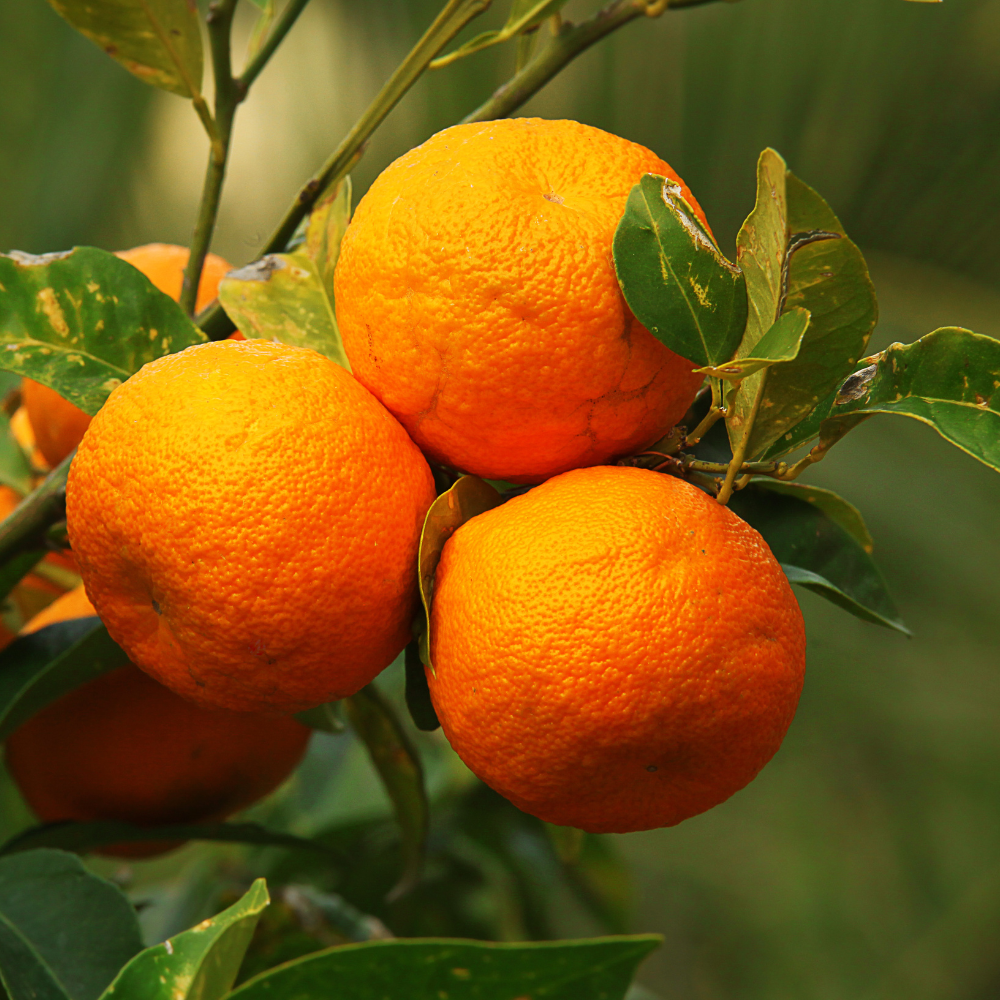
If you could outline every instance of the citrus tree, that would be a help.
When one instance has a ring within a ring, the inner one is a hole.
[[[656,935],[627,935],[622,867],[601,833],[671,825],[714,806],[750,782],[776,751],[796,709],[805,663],[804,627],[790,584],[802,585],[871,624],[907,632],[877,566],[862,515],[843,498],[799,479],[860,421],[887,412],[919,419],[977,460],[1000,470],[1000,347],[990,338],[950,327],[867,356],[878,309],[863,257],[825,201],[768,148],[757,162],[757,200],[727,257],[693,193],[656,153],[582,124],[509,117],[579,53],[622,26],[709,0],[617,0],[575,25],[562,17],[560,0],[513,0],[503,26],[454,42],[490,0],[451,0],[277,224],[261,258],[237,270],[209,253],[237,108],[308,1],[251,0],[260,18],[243,68],[234,72],[230,36],[238,0],[214,0],[203,15],[190,0],[50,0],[59,13],[137,77],[190,101],[211,143],[203,196],[190,249],[155,244],[117,254],[94,248],[0,255],[0,338],[8,393],[0,428],[0,480],[9,513],[0,525],[0,589],[7,600],[0,668],[0,730],[7,769],[38,821],[0,846],[0,979],[12,1000],[264,997],[623,997]],[[349,174],[375,129],[420,75],[509,41],[515,74],[469,117],[401,157],[354,207]],[[158,926],[86,854],[148,859],[190,840],[237,846],[187,873],[191,901]],[[393,822],[338,819],[325,812],[330,788],[352,788],[341,742],[311,735],[351,729],[364,747],[392,805]],[[549,898],[568,891],[610,936],[558,942]],[[203,36],[208,39],[215,99],[203,96]],[[208,904],[215,915],[182,930],[177,919]]]

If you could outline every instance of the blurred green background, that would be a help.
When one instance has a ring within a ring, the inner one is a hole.
[[[1000,478],[917,424],[883,417],[863,425],[807,476],[860,506],[878,543],[877,554],[914,637],[910,640],[862,623],[800,591],[809,632],[809,672],[800,709],[782,750],[754,783],[723,805],[676,828],[610,839],[627,860],[637,893],[630,928],[664,932],[666,944],[644,967],[641,980],[666,1000],[843,1000],[986,1000],[1000,996]],[[756,155],[769,144],[827,198],[869,258],[883,313],[872,349],[952,323],[1000,337],[1000,0],[946,0],[938,5],[888,0],[744,0],[713,4],[634,23],[585,55],[530,103],[527,113],[578,119],[646,144],[673,163],[701,201],[725,249],[752,205]],[[0,7],[0,248],[42,252],[84,243],[115,249],[150,241],[188,241],[207,147],[186,102],[145,88],[69,29],[42,0],[4,0]],[[238,265],[253,258],[296,187],[326,155],[436,11],[430,0],[315,0],[238,115],[232,166],[214,249]],[[358,195],[393,157],[473,109],[511,69],[510,49],[481,54],[421,81],[379,132],[354,176]],[[570,902],[555,897],[554,931],[569,934],[595,931]],[[310,767],[344,752],[329,738]],[[191,854],[185,871],[205,869],[207,856]],[[372,782],[361,757],[353,787]],[[593,9],[592,3],[570,3],[571,19]],[[497,0],[489,22],[501,21],[507,5]]]

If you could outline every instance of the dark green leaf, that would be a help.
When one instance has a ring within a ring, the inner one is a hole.
[[[1000,471],[1000,341],[956,327],[938,329],[910,345],[894,344],[841,385],[821,427],[821,446],[829,446],[864,418],[879,413],[903,415],[930,425],[945,439],[992,468]]]
[[[196,5],[188,0],[49,0],[52,7],[72,25],[128,70],[145,82],[185,97],[194,97],[200,93],[203,60],[200,26]]]
[[[16,640],[0,653],[0,740],[5,739],[40,709],[76,687],[108,671],[129,663],[127,656],[111,638],[96,615],[53,624]]]
[[[712,377],[733,381],[739,381],[766,367],[794,361],[797,357],[810,322],[810,314],[806,309],[794,308],[782,314],[758,343],[751,356],[735,359],[717,367],[710,366],[699,370]]]
[[[848,239],[838,219],[819,195],[789,172],[780,156],[771,149],[762,152],[758,166],[757,204],[739,233],[737,260],[746,275],[749,304],[748,324],[736,357],[750,357],[773,323],[784,313],[798,306],[809,311],[811,320],[796,360],[755,374],[745,380],[732,405],[727,424],[734,451],[743,439],[754,401],[763,383],[763,395],[744,458],[751,461],[761,456],[813,410],[850,372],[865,350],[877,317],[877,305],[865,263],[859,249]]]
[[[11,431],[9,417],[0,409],[0,484],[8,486],[23,496],[32,490],[32,473],[30,461]]]
[[[67,821],[41,825],[18,834],[0,847],[0,856],[45,847],[51,847],[83,854],[105,845],[138,842],[168,842],[198,840],[226,843],[236,843],[319,852],[330,862],[345,864],[347,859],[338,852],[318,842],[267,829],[255,823],[174,824],[150,827],[115,821],[74,822]]]
[[[350,366],[343,348],[335,315],[333,287],[333,274],[339,254],[340,243],[350,217],[351,189],[350,178],[345,178],[311,213],[305,241],[294,253],[269,255],[226,276],[219,285],[219,299],[227,314],[245,335],[277,340],[288,345],[311,347],[350,371]]]
[[[121,971],[102,996],[103,1000],[218,1000],[229,993],[237,974],[260,914],[270,902],[264,880],[259,878],[241,900],[218,915],[135,956]]]
[[[14,858],[0,858],[0,975],[10,1000],[96,1000],[124,964],[141,950],[142,944],[135,912],[119,888],[85,869],[78,858],[60,851],[38,849]]]
[[[419,642],[415,641],[407,645],[405,652],[405,700],[412,719],[417,728],[423,731],[433,731],[440,728],[440,723],[430,697],[425,668],[420,657]]]
[[[427,512],[421,534],[418,559],[420,591],[425,615],[424,627],[421,631],[420,653],[422,661],[433,671],[430,655],[429,626],[434,587],[434,576],[445,544],[457,528],[473,517],[501,504],[503,500],[499,492],[486,482],[474,476],[462,476],[450,489],[438,496]]]
[[[345,701],[345,708],[351,724],[366,746],[394,808],[401,834],[404,869],[400,881],[390,894],[390,899],[398,898],[413,887],[419,880],[423,864],[429,820],[429,808],[420,758],[393,709],[372,683]]]
[[[34,256],[18,253],[0,256],[0,345],[2,366],[51,387],[88,414],[95,415],[113,389],[148,362],[206,339],[171,298],[158,290],[136,268],[108,252],[89,247],[80,247],[65,253]]]
[[[889,594],[882,576],[868,550],[870,538],[856,509],[832,493],[797,484],[781,483],[762,477],[754,480],[745,488],[734,493],[729,502],[730,509],[760,533],[790,580],[810,589],[864,620],[909,634]]]
[[[640,935],[624,937],[524,944],[494,943],[441,939],[415,939],[371,942],[334,948],[289,963],[254,978],[232,993],[232,1000],[312,1000],[331,995],[331,984],[336,984],[337,996],[343,1000],[382,1000],[404,996],[410,1000],[622,1000],[639,963],[662,942],[658,935]]]
[[[730,360],[739,345],[747,319],[746,281],[739,269],[725,258],[673,181],[647,173],[630,193],[625,211],[614,236],[613,251],[615,266],[624,297],[635,316],[668,348],[698,366],[718,366]]]

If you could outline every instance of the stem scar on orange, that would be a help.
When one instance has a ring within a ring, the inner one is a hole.
[[[667,163],[640,145],[571,120],[505,119],[450,127],[399,158],[381,174],[359,204],[343,240],[335,276],[336,312],[354,375],[381,400],[433,460],[488,478],[531,483],[575,467],[600,464],[657,440],[684,415],[702,381],[691,364],[666,348],[634,318],[622,297],[612,260],[612,240],[632,186],[648,171],[674,179],[703,222],[705,217],[688,189]]]
[[[437,571],[432,612],[430,694],[446,736],[469,769],[520,808],[552,823],[597,832],[626,832],[676,824],[719,803],[747,784],[776,752],[793,717],[803,682],[806,643],[801,613],[782,570],[758,533],[725,507],[679,479],[636,468],[600,467],[568,472],[467,522],[446,542]]]
[[[249,806],[278,787],[301,761],[312,731],[293,718],[203,709],[170,691],[130,664],[92,680],[45,707],[7,739],[5,763],[26,800],[41,821],[121,821],[143,826],[219,821]],[[29,622],[21,634],[29,634],[53,623],[96,614],[81,586],[64,595]],[[175,843],[137,842],[106,847],[100,852],[123,857],[149,857],[179,845]]]
[[[200,344],[150,363],[114,390],[89,427],[70,470],[67,486],[67,528],[88,594],[112,636],[136,664],[174,691],[203,705],[242,711],[292,712],[351,695],[387,666],[405,646],[417,597],[416,554],[423,518],[434,497],[433,477],[424,458],[396,420],[347,371],[312,350],[256,340]]]

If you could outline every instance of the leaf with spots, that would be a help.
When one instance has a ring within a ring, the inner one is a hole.
[[[744,458],[754,460],[765,454],[786,454],[773,446],[835,389],[863,355],[877,318],[876,299],[863,257],[823,198],[788,171],[784,161],[773,149],[763,151],[758,164],[756,205],[737,237],[737,261],[746,276],[749,305],[747,328],[736,355],[737,359],[753,357],[758,346],[776,321],[797,307],[809,311],[810,321],[795,360],[756,372],[744,380],[729,409],[727,427],[734,452],[749,432]]]
[[[206,340],[204,336],[171,298],[158,290],[140,271],[111,253],[90,247],[79,247],[67,252],[35,256],[14,252],[0,256],[0,367],[29,377],[52,388],[90,415],[96,414],[112,390],[148,362]]]
[[[637,319],[667,347],[698,366],[717,366],[729,361],[738,347],[747,321],[747,291],[743,273],[727,260],[683,196],[678,185],[666,178],[647,173],[631,192],[614,237],[613,256],[618,280],[627,303]]]
[[[259,878],[238,902],[214,917],[153,947],[147,948],[134,957],[121,971],[102,996],[100,1000],[217,1000],[229,994],[261,913],[269,902],[265,881]]]
[[[354,1000],[383,1000],[405,994],[406,1000],[622,1000],[640,962],[663,941],[659,935],[628,936],[535,943],[500,943],[447,939],[398,939],[329,948],[258,975],[233,992],[230,1000],[310,1000],[331,995],[331,984],[336,984],[337,995]]]
[[[199,94],[203,72],[203,56],[200,21],[196,5],[190,0],[49,0],[52,7],[67,21],[130,72],[145,82],[191,99]]]
[[[957,327],[940,328],[909,345],[894,344],[841,386],[820,428],[820,448],[827,449],[860,422],[875,414],[895,414],[916,419],[934,428],[942,437],[995,470],[1000,471],[1000,341]]]
[[[350,178],[346,178],[319,202],[310,216],[305,240],[295,252],[269,255],[227,275],[219,285],[219,300],[230,319],[246,335],[314,349],[350,371],[350,366],[343,348],[334,308],[333,275],[339,254],[340,243],[350,217],[351,189]]]
[[[78,857],[60,851],[44,849],[27,852],[15,858],[0,858],[0,978],[9,1000],[96,1000],[121,967],[143,948],[135,911],[118,887],[84,868]]]
[[[734,493],[729,502],[730,509],[759,532],[791,581],[817,593],[861,619],[909,634],[901,619],[880,572],[872,557],[872,540],[857,509],[831,491],[796,483],[785,483],[762,477],[751,481],[745,488]]]

